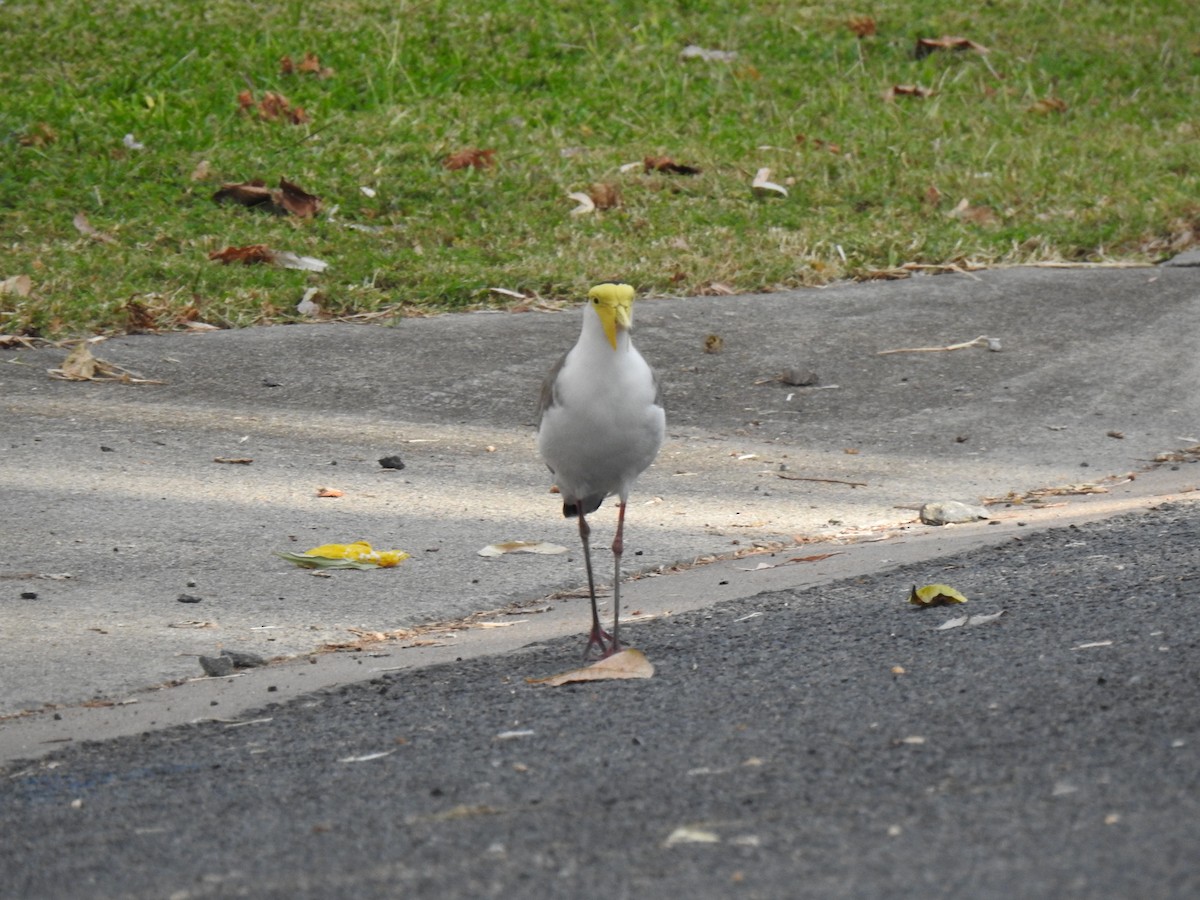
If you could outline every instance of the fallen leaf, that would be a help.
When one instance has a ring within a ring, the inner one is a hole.
[[[209,252],[209,259],[221,262],[223,264],[239,263],[248,265],[259,264],[271,264],[286,268],[306,271],[321,272],[325,271],[329,264],[324,261],[313,257],[302,256],[288,251],[274,251],[262,243],[240,247],[226,247],[219,251]]]
[[[620,192],[616,186],[608,183],[600,182],[592,185],[588,190],[588,194],[596,209],[605,210],[615,208],[620,205]]]
[[[974,206],[964,197],[954,209],[945,214],[949,217],[955,218],[975,224],[989,226],[999,224],[1000,218],[993,209],[987,206]]]
[[[567,547],[542,541],[508,541],[490,544],[478,551],[478,556],[489,557],[497,557],[509,553],[520,552],[538,554],[559,554],[567,552]]]
[[[579,216],[589,214],[596,210],[596,206],[589,193],[577,192],[568,193],[568,199],[575,201],[578,205],[570,211],[572,216]]]
[[[697,45],[692,44],[684,47],[680,54],[680,59],[696,59],[708,62],[731,62],[737,59],[737,52],[703,48]]]
[[[337,489],[325,487],[318,487],[316,496],[320,498],[339,498],[344,496],[344,492]]]
[[[934,90],[914,84],[900,84],[894,85],[883,92],[882,97],[887,102],[893,102],[899,97],[912,97],[920,99],[927,98],[934,94]]]
[[[305,53],[304,57],[299,63],[295,63],[289,55],[283,56],[280,60],[280,74],[286,76],[296,74],[312,74],[323,80],[333,76],[334,70],[330,68],[321,66],[317,54],[310,51]]]
[[[712,354],[718,354],[722,352],[724,348],[724,340],[719,334],[710,334],[705,337],[703,349],[705,353]]]
[[[320,289],[313,287],[309,287],[302,296],[296,307],[297,312],[303,315],[311,317],[319,316],[321,310],[320,306],[315,299],[320,297]]]
[[[1036,114],[1043,115],[1066,112],[1068,108],[1067,104],[1063,100],[1056,98],[1050,97],[1040,99],[1034,102],[1028,109],[1028,111]]]
[[[271,262],[283,268],[305,271],[324,272],[328,267],[328,263],[320,259],[296,254],[290,251],[271,251],[272,255]]]
[[[245,457],[215,457],[212,461],[216,463],[248,465],[253,463],[253,458]]]
[[[32,280],[27,274],[18,274],[0,281],[0,294],[11,294],[21,297],[28,297],[32,289]]]
[[[443,161],[443,167],[449,170],[459,170],[467,168],[473,168],[477,170],[495,167],[495,149],[465,148],[449,155]]]
[[[235,262],[249,265],[253,264],[270,263],[274,261],[274,253],[265,245],[256,244],[239,247],[228,246],[219,251],[209,252],[209,259],[218,261],[227,265]]]
[[[92,239],[112,244],[117,242],[112,236],[102,233],[92,226],[85,213],[81,212],[75,215],[73,219],[73,223],[78,232],[83,235]]]
[[[254,179],[238,183],[225,183],[213,194],[213,200],[218,203],[231,202],[251,208],[259,208],[276,215],[292,214],[302,218],[311,218],[319,211],[321,203],[319,198],[307,192],[296,184],[281,176],[278,189],[268,188],[262,179]]]
[[[302,218],[310,218],[316,215],[320,208],[320,200],[315,196],[308,193],[294,183],[281,177],[279,184],[278,204],[288,212]]]
[[[877,26],[875,21],[871,16],[863,15],[852,15],[847,21],[847,26],[856,37],[863,38],[875,35],[877,30]]]
[[[261,179],[255,179],[239,183],[225,183],[213,195],[213,201],[219,203],[231,201],[247,207],[253,207],[265,204],[272,204],[272,192]]]
[[[968,602],[966,597],[954,588],[944,584],[929,584],[918,589],[914,583],[908,602],[922,608],[937,606],[959,604]]]
[[[48,124],[44,122],[40,122],[31,127],[18,138],[18,142],[21,146],[32,147],[43,147],[55,143],[58,138],[57,132]]]
[[[998,620],[1005,612],[1002,610],[992,614],[981,614],[965,616],[948,620],[940,625],[936,630],[942,631],[960,627],[986,624]]]
[[[962,37],[945,36],[938,38],[921,38],[917,40],[914,53],[917,59],[921,59],[935,52],[942,50],[960,52],[970,51],[984,54],[989,53],[988,49],[977,43]]]
[[[527,683],[557,686],[571,683],[592,681],[651,678],[654,673],[654,667],[641,651],[634,649],[626,649],[585,667],[575,669],[556,675],[543,678],[526,678]]]
[[[720,837],[713,832],[689,826],[682,826],[673,830],[664,842],[664,847],[669,847],[684,844],[707,843],[720,843]]]
[[[143,378],[138,374],[119,366],[97,358],[91,352],[88,341],[79,344],[70,352],[60,368],[47,370],[50,376],[57,379],[71,381],[115,381],[128,384],[162,384],[163,382]]]
[[[239,92],[237,99],[240,109],[246,113],[253,112],[260,120],[269,121],[283,120],[296,125],[303,124],[309,121],[309,117],[302,107],[292,105],[285,95],[268,90],[257,102],[251,90]]]
[[[701,174],[701,169],[693,166],[676,163],[672,158],[665,156],[646,156],[642,164],[645,172],[657,172],[690,176]]]
[[[302,553],[276,552],[279,557],[305,568],[390,568],[409,558],[409,554],[401,550],[378,551],[373,549],[369,542],[362,540],[347,544],[328,544],[315,547]]]
[[[773,193],[784,197],[788,196],[788,192],[786,188],[769,180],[770,176],[770,168],[762,168],[757,171],[752,182],[752,188],[755,193],[761,196]]]
[[[339,763],[357,763],[375,760],[386,757],[395,752],[394,750],[388,750],[356,756],[350,756],[338,759]]]

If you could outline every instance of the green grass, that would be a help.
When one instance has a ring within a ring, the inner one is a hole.
[[[875,2],[854,10],[839,2],[462,2],[157,0],[8,0],[0,80],[0,279],[26,273],[34,289],[0,294],[0,332],[51,336],[122,329],[132,303],[161,328],[194,319],[222,326],[288,320],[306,288],[315,286],[329,315],[455,309],[505,301],[488,287],[520,290],[549,301],[576,297],[593,281],[620,276],[649,294],[763,290],[879,275],[900,266],[1157,259],[1187,244],[1200,227],[1200,15],[1193,0],[1112,2]],[[309,221],[211,202],[220,183],[284,176],[322,198],[325,211]],[[255,243],[324,259],[330,266],[322,275],[264,266],[224,266],[207,258],[212,250]],[[262,121],[239,110],[237,94],[279,91],[311,116],[305,125]],[[623,202],[615,209],[574,217],[568,194],[599,182],[617,186]],[[949,34],[971,38],[992,51],[913,55],[915,40]],[[703,169],[697,177],[619,170],[622,165],[659,153]],[[441,160],[469,146],[496,150],[494,169],[448,171]],[[335,72],[330,78],[281,73],[279,59],[312,51]],[[787,198],[755,198],[748,185],[761,166],[791,191]],[[679,59],[687,44],[738,53],[731,63]],[[889,86],[916,83],[935,90],[930,98],[881,99]],[[851,11],[874,17],[878,33],[858,40],[846,25]],[[80,211],[112,242],[82,236],[71,222]],[[962,199],[986,210],[973,217],[950,215]],[[1034,102],[1061,100],[1066,110],[1034,113]],[[127,132],[147,149],[126,149]],[[192,180],[202,160],[211,174]]]

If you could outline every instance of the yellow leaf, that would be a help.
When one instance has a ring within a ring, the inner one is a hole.
[[[909,603],[924,608],[936,606],[960,604],[968,602],[966,597],[954,588],[944,584],[932,584],[924,586],[918,589],[914,583],[909,599]]]
[[[318,546],[300,554],[278,554],[283,558],[305,567],[336,567],[323,562],[331,560],[344,561],[349,564],[347,567],[363,568],[372,567],[393,567],[409,557],[409,553],[399,550],[375,551],[365,539],[348,544],[329,544]]]
[[[544,678],[527,678],[527,683],[554,686],[577,682],[610,680],[650,678],[654,673],[654,666],[641,651],[634,649],[627,649],[587,666]]]

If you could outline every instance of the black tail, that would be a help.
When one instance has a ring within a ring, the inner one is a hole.
[[[590,514],[600,507],[605,497],[602,493],[583,498],[582,503],[584,515]],[[563,516],[569,518],[578,517],[580,502],[570,502],[564,501],[563,506]]]

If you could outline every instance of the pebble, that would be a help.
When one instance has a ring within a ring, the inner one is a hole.
[[[920,508],[920,518],[923,523],[931,525],[960,524],[990,518],[988,511],[984,507],[973,506],[957,501],[950,500],[927,503]]]
[[[254,653],[244,651],[230,650],[226,649],[221,651],[221,656],[229,659],[235,668],[252,668],[266,665],[266,661],[264,657]]]
[[[200,655],[199,660],[200,664],[206,675],[213,677],[219,677],[231,674],[234,668],[234,663],[232,659],[226,656],[212,657]]]
[[[399,455],[391,455],[379,459],[378,461],[381,467],[390,469],[400,470],[406,468],[404,463]]]

